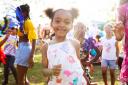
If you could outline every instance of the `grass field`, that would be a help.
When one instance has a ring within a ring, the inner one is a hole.
[[[45,78],[43,77],[42,70],[41,59],[41,55],[36,55],[35,58],[35,64],[33,68],[31,69],[29,69],[28,73],[28,77],[31,83],[31,85],[46,85],[44,84]],[[94,77],[93,80],[95,83],[96,81],[98,85],[104,85],[103,82],[102,78],[100,65],[95,65],[94,68],[95,69],[93,77]],[[7,85],[15,85],[15,82],[13,77],[12,74],[10,74],[9,79],[9,84]],[[1,85],[2,79],[3,75],[2,77],[3,71],[2,73],[3,69],[3,67],[1,64],[0,69],[0,85]],[[118,76],[119,72],[120,71],[116,70],[116,78]],[[109,71],[108,74],[108,82],[110,83]],[[116,80],[116,84],[114,85],[121,85],[118,83],[120,82]]]

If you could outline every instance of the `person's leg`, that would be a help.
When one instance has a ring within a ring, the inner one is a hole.
[[[16,57],[15,64],[17,64],[17,71],[18,81],[18,85],[25,85],[26,77],[27,72],[29,64],[28,66],[28,62],[31,51],[31,47],[29,43],[27,42],[21,42],[23,43],[19,43],[19,47],[16,52],[16,56],[15,54]]]
[[[94,67],[92,63],[90,66],[90,75],[93,76],[94,72]]]
[[[7,85],[8,81],[9,69],[9,57],[7,55],[6,58],[7,56],[6,60],[6,64],[4,66],[4,78],[2,84],[3,85]]]
[[[13,66],[12,65],[11,70],[15,79],[16,83],[18,83],[17,74],[16,68]]]
[[[25,78],[28,68],[20,65],[17,65],[17,69],[18,81],[18,85],[25,85],[25,79],[27,78]]]
[[[108,85],[107,80],[107,60],[104,60],[104,58],[101,62],[102,74],[103,79],[104,83],[104,85]]]
[[[102,67],[102,74],[103,80],[105,85],[109,85],[107,83],[107,67]]]
[[[115,83],[115,74],[116,64],[116,60],[111,60],[109,61],[110,73],[111,81],[111,85],[114,85]]]
[[[120,57],[119,56],[118,63],[119,70],[121,70],[121,66],[123,61],[123,59],[124,58]]]
[[[114,85],[115,83],[115,69],[110,69],[110,73],[111,81],[111,85]]]
[[[29,81],[27,77],[27,73],[26,72],[25,79],[25,85],[30,85]]]
[[[17,72],[15,66],[14,65],[15,57],[14,56],[10,56],[10,61],[9,65],[15,79],[17,85],[18,81],[17,76]]]

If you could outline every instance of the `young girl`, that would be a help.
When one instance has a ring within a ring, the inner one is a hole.
[[[5,45],[4,46],[4,52],[6,56],[6,64],[4,66],[4,79],[2,83],[2,85],[7,85],[8,83],[8,79],[9,71],[11,70],[16,81],[16,84],[18,82],[17,79],[17,75],[16,70],[14,66],[15,57],[16,47],[18,39],[16,33],[17,35],[17,27],[12,27],[11,29],[11,33],[7,40],[6,41]]]
[[[114,36],[113,38],[113,34],[112,29],[113,28],[111,24],[106,24],[104,27],[104,28],[106,35],[106,36],[101,39],[102,49],[102,55],[101,64],[102,72],[103,80],[105,85],[108,85],[107,80],[107,72],[108,66],[110,70],[111,84],[111,85],[115,85],[115,75],[116,63],[118,59],[119,53],[118,43],[115,38]]]
[[[73,16],[70,11],[62,9],[59,9],[55,11],[50,10],[50,15],[47,13],[51,19],[51,25],[54,30],[55,34],[55,38],[48,43],[45,43],[42,48],[42,63],[44,68],[43,71],[46,76],[53,77],[49,80],[48,81],[48,85],[87,85],[86,82],[86,81],[83,76],[84,71],[83,70],[81,66],[79,58],[80,58],[80,45],[78,41],[76,40],[70,40],[66,39],[66,36],[69,31],[72,27],[73,23]]]
[[[19,31],[21,32],[17,34],[19,34],[19,41],[18,48],[16,52],[16,57],[15,64],[17,64],[17,68],[18,80],[18,85],[29,85],[29,83],[26,76],[27,74],[27,72],[28,68],[32,68],[34,63],[33,59],[35,47],[35,45],[37,37],[36,33],[34,29],[34,27],[31,20],[30,21],[29,13],[30,9],[28,5],[26,3],[25,5],[21,5],[20,8],[22,12],[22,14],[24,18],[23,31]]]

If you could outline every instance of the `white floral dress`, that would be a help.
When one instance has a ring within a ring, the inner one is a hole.
[[[59,43],[48,45],[48,49],[47,54],[49,64],[48,62],[48,68],[53,68],[54,64],[55,65],[61,64],[61,70],[62,68],[60,75],[58,76],[54,76],[49,80],[48,85],[87,85],[86,82],[86,81],[83,76],[84,71],[83,70],[80,63],[79,59],[77,57],[76,51],[72,44],[71,44],[70,40],[66,40],[66,41]]]

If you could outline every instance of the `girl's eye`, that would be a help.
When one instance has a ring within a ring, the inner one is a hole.
[[[60,20],[55,20],[56,23],[60,23]]]
[[[67,24],[70,24],[70,22],[68,21],[64,22]]]

